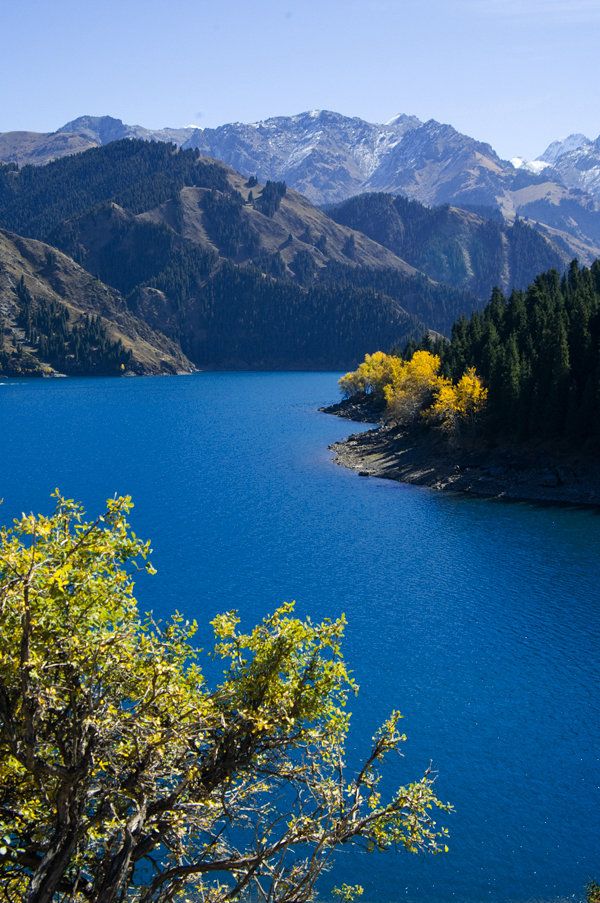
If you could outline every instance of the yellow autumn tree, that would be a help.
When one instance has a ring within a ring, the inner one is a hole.
[[[474,368],[470,367],[455,385],[448,379],[441,379],[436,390],[434,402],[424,414],[427,418],[438,423],[446,430],[452,430],[461,422],[470,420],[484,409],[487,400],[488,392]]]
[[[426,351],[416,351],[409,361],[397,360],[398,364],[391,380],[383,389],[387,407],[386,411],[389,418],[401,423],[407,423],[413,420],[431,401],[440,381],[439,372],[441,361],[439,356]]]
[[[600,884],[593,881],[586,887],[586,897],[587,903],[600,903]]]
[[[364,360],[357,369],[346,374],[338,382],[343,395],[347,398],[359,393],[371,394],[383,400],[385,387],[394,380],[399,369],[404,362],[396,356],[390,355],[378,350],[372,354],[366,354]]]
[[[441,357],[426,350],[417,350],[408,361],[379,351],[371,355],[367,354],[358,368],[342,377],[338,383],[345,398],[361,393],[366,393],[385,401],[385,418],[407,426],[421,414],[431,425],[450,431],[465,423],[470,422],[484,409],[489,392],[473,367],[467,369],[456,383],[440,374]]]
[[[214,656],[223,663],[223,677],[212,687],[201,668],[203,654],[194,641],[196,626],[176,614],[163,625],[140,613],[133,591],[142,572],[156,573],[149,562],[150,545],[133,534],[127,520],[132,504],[130,497],[111,499],[102,515],[89,521],[80,505],[55,493],[55,510],[48,516],[24,515],[10,527],[0,527],[0,901],[6,903],[140,903],[278,901],[282,903],[310,903],[336,849],[356,844],[375,850],[403,848],[412,853],[446,851],[446,829],[435,824],[434,811],[450,809],[435,796],[432,770],[394,790],[385,777],[384,763],[407,740],[395,710],[378,731],[355,768],[345,766],[350,697],[357,689],[341,653],[345,618],[315,622],[295,616],[293,603],[285,603],[246,632],[235,610],[219,614],[211,621],[215,636]],[[343,883],[337,895],[347,903],[360,894],[360,888]]]

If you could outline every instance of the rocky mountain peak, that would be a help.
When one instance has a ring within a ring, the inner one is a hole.
[[[130,127],[125,125],[121,119],[115,118],[108,115],[102,116],[97,116],[83,115],[67,123],[57,130],[59,133],[76,133],[95,138],[99,143],[104,144],[126,137],[130,132]]]
[[[553,141],[537,159],[550,164],[554,164],[562,155],[579,149],[592,143],[589,138],[580,133],[573,133],[565,138],[561,138]]]

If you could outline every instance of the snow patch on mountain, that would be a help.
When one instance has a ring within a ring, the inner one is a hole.
[[[537,175],[552,164],[548,162],[540,159],[529,161],[521,157],[514,157],[509,161],[515,169],[522,169]]]

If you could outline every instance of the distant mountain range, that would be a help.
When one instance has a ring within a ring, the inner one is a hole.
[[[554,165],[520,166],[500,158],[490,145],[476,140],[432,119],[424,123],[415,117],[402,115],[381,126],[327,111],[313,111],[296,116],[272,118],[255,124],[228,124],[215,129],[196,130],[183,145],[197,148],[204,154],[221,159],[243,172],[256,173],[259,178],[283,179],[318,205],[335,203],[362,192],[382,192],[403,195],[429,205],[450,204],[483,212],[497,210],[510,222],[517,216],[527,219],[569,253],[589,262],[600,254],[600,186],[588,178],[586,185],[562,176],[562,155]]]
[[[436,121],[401,115],[384,125],[317,110],[251,124],[234,123],[214,129],[146,129],[106,116],[77,118],[53,133],[16,132],[0,134],[0,227],[4,229],[0,242],[0,368],[29,373],[50,366],[66,372],[170,372],[198,367],[347,367],[368,348],[396,346],[427,329],[447,334],[456,318],[482,306],[494,285],[506,291],[527,286],[537,273],[552,267],[562,269],[574,255],[587,262],[600,255],[600,143],[577,134],[551,144],[536,161],[502,160],[491,147]]]
[[[195,131],[194,127],[152,130],[139,126],[128,126],[119,119],[108,116],[81,116],[51,133],[40,133],[29,131],[16,131],[0,133],[0,162],[9,163],[16,163],[20,166],[29,165],[43,165],[56,159],[126,138],[171,142],[179,146],[189,139]]]
[[[276,117],[255,123],[233,123],[214,128],[151,129],[128,125],[111,117],[82,116],[50,134],[18,132],[0,134],[0,161],[42,164],[52,159],[125,138],[166,141],[223,161],[244,175],[255,175],[260,182],[280,179],[318,205],[333,204],[363,192],[382,192],[405,195],[428,205],[450,204],[483,212],[497,210],[510,222],[517,216],[526,219],[568,254],[588,262],[600,255],[600,139],[593,141],[578,134],[552,144],[536,161],[502,160],[491,147],[433,119],[423,123],[415,116],[399,115],[386,124],[375,124],[333,112],[314,110],[294,116]]]
[[[379,243],[338,223],[282,183],[246,179],[223,164],[203,158],[194,150],[177,150],[165,143],[121,139],[38,167],[0,167],[0,227],[4,228],[0,273],[0,372],[43,372],[47,365],[63,372],[85,372],[85,356],[91,372],[171,372],[192,367],[273,368],[344,368],[356,361],[371,344],[387,348],[431,327],[447,329],[459,312],[477,307],[477,298],[448,286],[438,285]],[[101,323],[88,330],[86,318],[97,314]],[[123,353],[112,345],[122,343]]]
[[[552,143],[538,160],[548,163],[561,177],[565,185],[571,188],[580,189],[591,194],[596,200],[600,199],[600,136],[593,141],[580,134],[573,134],[564,139]]]

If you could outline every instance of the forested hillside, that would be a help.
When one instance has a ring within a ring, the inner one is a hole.
[[[387,346],[394,345],[394,336],[416,335],[420,324],[388,296],[368,288],[358,288],[348,283],[317,284],[307,292],[290,280],[281,281],[268,277],[255,268],[240,268],[226,262],[193,298],[188,298],[183,307],[184,317],[189,323],[195,317],[200,317],[205,329],[190,333],[181,341],[190,357],[211,367],[258,368],[265,369],[344,368],[345,362],[359,360],[365,347],[383,336]],[[151,322],[152,312],[147,308],[149,292],[140,291],[135,310]]]
[[[24,238],[0,230],[0,374],[38,375],[56,371],[72,374],[171,373],[190,370],[192,366],[175,343],[133,315],[118,292],[96,279],[61,252],[41,242]]]
[[[500,291],[495,291],[487,307],[470,318],[462,318],[453,326],[451,342],[424,343],[441,355],[443,369],[450,378],[457,378],[467,367],[475,367],[488,389],[489,394],[483,426],[488,434],[500,438],[510,437],[521,440],[563,439],[572,444],[600,440],[600,262],[594,263],[591,268],[580,268],[574,261],[563,278],[554,270],[538,276],[526,291],[514,291],[507,300]]]
[[[186,184],[228,190],[225,167],[207,160],[199,160],[196,152],[179,152],[171,145],[163,143],[122,140],[50,163],[43,167],[27,166],[20,170],[7,166],[0,167],[0,217],[3,228],[38,239],[49,240],[53,230],[66,220],[76,216],[107,200],[112,200],[136,214],[156,206],[171,197]]]
[[[0,162],[41,165],[65,156],[125,139],[167,142],[220,160],[244,174],[275,185],[283,180],[317,205],[340,202],[366,191],[404,195],[429,205],[444,204],[491,210],[511,223],[517,215],[529,221],[534,229],[549,239],[564,254],[590,264],[600,253],[600,234],[598,144],[578,135],[552,145],[544,156],[530,163],[516,156],[511,162],[501,159],[491,146],[432,119],[424,123],[413,115],[398,115],[383,125],[325,110],[312,110],[293,116],[281,116],[254,123],[230,123],[211,130],[191,127],[152,129],[127,124],[110,116],[81,116],[52,133],[18,132],[0,133]]]
[[[552,269],[538,276],[525,291],[514,290],[508,298],[496,289],[484,310],[459,319],[453,328],[450,340],[430,334],[393,354],[378,350],[366,355],[361,364],[338,381],[344,399],[325,411],[359,421],[381,421],[377,429],[364,431],[332,446],[338,462],[368,476],[377,476],[476,496],[600,506],[600,260],[587,269],[573,261],[564,277]]]
[[[405,197],[382,193],[371,193],[357,196],[328,209],[328,213],[339,223],[361,231],[437,281],[468,290],[480,298],[488,298],[492,289],[498,287],[507,290],[526,287],[538,273],[550,268],[562,269],[565,262],[563,255],[541,235],[518,218],[511,227],[498,216],[492,217],[446,205],[431,208]]]
[[[478,214],[447,207],[430,209],[411,201],[382,194],[360,196],[333,209],[332,218],[278,180],[260,184],[256,178],[244,178],[222,164],[164,143],[123,139],[40,167],[0,166],[0,225],[61,249],[89,273],[114,291],[115,305],[149,326],[152,336],[167,335],[171,355],[177,347],[198,367],[269,368],[346,368],[355,364],[369,348],[396,349],[428,330],[448,335],[456,319],[477,310],[490,285],[525,285],[534,270],[562,265],[555,248],[520,221],[511,227]],[[12,315],[13,338],[3,342],[14,350],[34,345],[50,366],[71,372],[128,370],[130,363],[100,322],[76,328],[59,310],[43,308],[25,278],[26,294],[16,301],[15,286],[22,273],[15,269],[8,298],[22,309]],[[90,316],[106,316],[89,294],[77,304]],[[61,286],[54,280],[52,302],[61,300]],[[98,348],[102,363],[93,363],[90,347]]]
[[[402,353],[390,355],[380,351],[366,356],[362,364],[339,381],[343,394],[354,403],[367,404],[370,413],[382,413],[401,427],[427,424],[440,427],[455,440],[489,439],[502,443],[559,442],[571,447],[597,447],[600,440],[600,260],[583,269],[574,260],[563,277],[555,269],[539,275],[525,291],[514,290],[507,298],[496,288],[487,307],[468,318],[462,316],[453,326],[450,340],[429,334],[420,342],[409,342]]]
[[[199,157],[197,150],[179,151],[168,144],[124,140],[40,167],[0,169],[0,224],[58,246],[92,274],[124,295],[130,311],[178,344],[198,367],[346,367],[360,358],[370,343],[390,348],[429,328],[446,331],[458,314],[471,312],[476,302],[473,296],[433,282],[388,249],[361,233],[339,224],[280,182],[258,183],[256,179],[245,179],[223,165]]]

